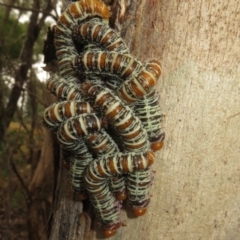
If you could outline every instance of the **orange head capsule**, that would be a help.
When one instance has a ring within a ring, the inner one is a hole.
[[[145,214],[147,210],[147,208],[133,208],[133,211],[134,215],[138,217],[141,216]]]
[[[117,232],[117,230],[115,230],[105,229],[104,232],[103,231],[105,237],[109,237],[114,236]]]
[[[164,146],[164,142],[163,141],[159,141],[157,142],[151,143],[151,148],[154,152],[159,150]]]
[[[106,227],[108,226],[105,227],[103,232],[105,237],[110,237],[116,234],[117,233],[117,229],[121,226],[121,223],[118,223],[114,224],[110,226]]]
[[[116,194],[116,198],[118,201],[122,201],[127,199],[127,193],[124,191]]]

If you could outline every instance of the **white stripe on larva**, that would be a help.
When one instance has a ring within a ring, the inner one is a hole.
[[[120,105],[122,105],[118,102],[114,102],[107,110],[105,113],[107,115],[113,111]]]
[[[58,121],[61,122],[62,120],[62,119],[59,114],[58,109],[60,104],[56,104],[54,107],[53,112],[54,110],[54,114]],[[60,107],[61,107],[61,106],[60,105]]]
[[[118,162],[116,158],[114,158],[113,164],[114,162],[114,167],[118,174],[122,174],[120,173],[122,172],[120,168],[119,170],[117,166],[117,162]]]
[[[69,126],[71,122],[70,123],[71,119],[70,119],[68,120],[64,123],[63,124],[63,128],[65,132],[71,139],[75,140],[78,138],[74,136],[73,136],[69,130]]]
[[[130,60],[128,63],[127,67],[122,68],[124,69],[126,69],[119,74],[122,76],[126,73],[127,70],[128,72],[129,67],[132,65],[135,60],[134,58],[133,60],[132,56]],[[131,74],[129,75],[132,76],[135,72],[135,71]],[[129,57],[132,55],[128,55]],[[125,58],[122,59],[125,60]]]
[[[85,135],[89,134],[88,133],[85,122],[85,118],[84,120],[83,115],[81,115],[78,119],[78,120],[80,124],[81,128]]]
[[[70,110],[71,116],[76,116],[77,104],[77,102],[75,101],[71,101],[70,104]]]
[[[106,138],[104,138],[100,143],[96,145],[95,143],[94,148],[98,148],[102,146],[108,142],[108,139]]]
[[[47,120],[50,119],[49,114],[50,113],[46,110],[48,110],[47,108],[44,112],[43,117],[44,121],[48,126],[53,127],[56,125],[50,121]]]
[[[113,58],[111,61],[110,67],[112,68],[110,69],[113,74],[114,70],[114,64],[118,55],[119,54],[114,53],[116,54],[111,54]]]
[[[144,94],[146,94],[146,91],[142,86],[137,79],[138,78],[133,78],[132,81],[133,82],[137,85],[138,89],[139,90]],[[134,93],[133,93],[134,95],[136,94]]]
[[[133,168],[132,159],[132,155],[128,155],[127,160],[129,172],[133,172]]]
[[[98,94],[97,94],[95,99],[95,103],[97,103],[102,97],[103,96],[108,93],[108,92],[104,90],[102,91]],[[88,91],[91,91],[91,87],[90,90]],[[103,105],[104,105],[104,104],[103,103]]]
[[[125,118],[117,122],[116,122],[112,124],[117,127],[122,125],[130,119],[132,118],[132,114],[130,113],[128,113]],[[124,129],[123,131],[125,131]]]
[[[129,95],[128,90],[128,86],[127,82],[124,82],[117,90],[117,92],[116,90],[118,96],[121,97],[121,92],[125,93],[123,94],[125,95],[129,98],[134,101],[137,99],[131,95],[133,94]],[[122,99],[122,100],[126,102],[126,100]]]

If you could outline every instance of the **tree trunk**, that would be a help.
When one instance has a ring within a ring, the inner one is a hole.
[[[10,94],[6,109],[3,109],[0,113],[5,115],[0,115],[0,127],[2,137],[5,133],[11,122],[15,112],[17,108],[17,103],[20,97],[23,90],[23,87],[27,80],[29,70],[32,66],[32,61],[34,46],[36,42],[42,27],[46,18],[50,13],[53,9],[53,5],[50,0],[47,1],[45,5],[44,12],[40,18],[38,10],[41,11],[40,0],[34,0],[32,6],[32,8],[36,11],[32,11],[30,18],[25,40],[19,56],[19,65],[17,69],[13,69],[14,71],[14,84]],[[9,13],[9,8],[7,8],[5,18],[6,18]]]
[[[239,133],[240,125],[239,80],[240,70],[238,66],[240,45],[238,32],[240,19],[239,9],[239,3],[233,0],[225,1],[159,1],[155,0],[129,1],[120,1],[116,6],[120,9],[118,17],[115,21],[122,30],[122,35],[131,49],[131,53],[142,61],[153,59],[158,59],[162,64],[163,73],[158,83],[158,88],[161,95],[161,106],[165,114],[164,125],[166,134],[165,147],[161,150],[153,167],[156,172],[152,188],[152,198],[147,212],[143,217],[132,218],[127,211],[122,211],[121,218],[128,225],[119,229],[117,234],[110,239],[152,240],[167,239],[183,240],[202,239],[239,239],[240,234],[239,221],[239,206],[240,200],[239,185],[240,166],[239,162],[240,150]],[[86,232],[89,218],[81,213],[81,202],[73,202],[73,194],[64,190],[69,188],[65,172],[61,170],[58,180],[57,196],[55,205],[51,239],[84,239],[84,234],[86,239],[104,239],[99,232],[100,228],[95,226],[86,238]],[[126,2],[131,2],[124,15],[125,8],[122,4]]]

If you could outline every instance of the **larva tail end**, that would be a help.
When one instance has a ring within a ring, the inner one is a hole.
[[[116,194],[116,198],[118,201],[122,201],[127,199],[127,194],[124,190],[123,192],[119,193]]]
[[[154,152],[159,150],[164,146],[164,142],[162,141],[158,142],[151,143],[151,148]]]
[[[104,235],[105,237],[109,237],[114,236],[117,232],[117,230],[111,230],[105,229],[104,231]]]
[[[105,237],[110,237],[116,234],[117,233],[117,229],[121,226],[121,223],[118,223],[114,224],[110,226],[106,227],[108,226],[105,227],[103,232]]]
[[[133,211],[134,215],[138,217],[141,216],[145,214],[147,210],[147,208],[133,208]]]

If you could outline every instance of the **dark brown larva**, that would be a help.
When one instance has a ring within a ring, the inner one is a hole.
[[[65,121],[69,118],[74,117],[81,114],[87,113],[91,113],[94,111],[93,110],[89,103],[85,102],[77,101],[62,101],[64,102],[56,103],[45,109],[43,116],[43,121],[46,126],[50,128],[54,128],[58,127],[61,123]]]
[[[77,51],[73,43],[72,37],[72,30],[73,26],[84,20],[89,18],[98,17],[108,20],[110,13],[108,8],[105,4],[100,1],[96,0],[82,0],[71,4],[68,7],[60,17],[55,28],[55,38],[54,42],[61,76],[67,79],[71,82],[75,82],[76,74],[71,65],[71,60],[72,56],[77,55]]]
[[[49,91],[56,96],[61,100],[80,100],[84,99],[82,98],[80,90],[76,87],[76,84],[70,83],[65,80],[65,79],[58,76],[54,76],[47,81],[46,86]]]
[[[126,79],[120,87],[116,90],[119,97],[127,104],[133,104],[137,100],[141,98],[146,94],[150,92],[155,85],[161,73],[161,66],[159,62],[155,60],[152,60],[144,64],[144,66],[138,61],[134,58],[127,54],[123,54],[115,52],[94,51],[88,51],[75,57],[72,62],[75,69],[87,75],[97,74],[98,75],[112,75],[119,78]]]
[[[108,90],[98,85],[92,85],[90,82],[82,84],[81,88],[88,96],[92,97],[94,103],[105,116],[108,120],[110,124],[116,129],[121,137],[123,147],[125,151],[131,152],[136,150],[141,151],[145,151],[148,147],[147,133],[143,128],[141,121],[134,115],[132,111],[129,107],[124,105],[118,97],[114,95]]]
[[[149,148],[149,144],[147,140],[147,135],[145,131],[142,127],[141,121],[133,115],[129,108],[122,103],[119,98],[110,93],[110,91],[100,86],[94,85],[90,83],[86,83],[81,87],[84,93],[85,91],[90,97],[91,95],[95,105],[99,107],[100,111],[108,118],[109,122],[117,131],[121,138],[122,143],[124,147],[124,151],[128,152],[132,154],[139,154],[148,150]],[[140,173],[133,170],[131,174],[126,175],[127,181],[127,188],[129,197],[128,200],[130,204],[134,209],[134,213],[138,216],[142,215],[146,211],[146,207],[149,202],[149,185],[151,182],[151,180],[148,176],[151,171],[148,169],[143,168],[141,173],[142,178],[144,176],[149,180],[149,184],[146,184],[142,187],[138,177]],[[102,185],[100,187],[99,179],[95,179],[99,184],[92,184],[92,186],[98,194],[100,192],[108,192],[109,189],[106,190]],[[110,195],[109,198],[105,199],[106,203],[112,202]],[[98,197],[94,195],[94,191],[92,191],[91,194],[94,199],[97,199]],[[119,167],[119,163],[117,158],[114,165]],[[112,174],[120,174],[117,172],[112,172]],[[89,167],[93,166],[91,164]]]
[[[141,99],[135,102],[134,106],[134,110],[135,114],[139,117],[143,124],[143,125],[147,132],[149,141],[150,141],[151,147],[153,151],[157,151],[161,149],[163,146],[163,142],[165,137],[165,133],[162,128],[161,126],[162,120],[162,115],[161,111],[159,107],[158,94],[155,88],[151,92],[146,95]]]
[[[161,72],[161,65],[155,60],[143,64],[131,56],[126,45],[116,32],[108,27],[109,10],[100,0],[82,0],[70,5],[60,18],[55,29],[55,43],[61,76],[66,79],[53,79],[48,83],[48,87],[60,100],[71,100],[71,103],[59,103],[47,109],[44,114],[45,120],[50,126],[56,126],[61,122],[57,135],[64,151],[72,153],[68,160],[70,164],[70,170],[71,180],[74,190],[82,194],[82,198],[86,197],[86,187],[95,210],[104,227],[105,236],[112,236],[120,226],[119,213],[121,205],[114,196],[115,192],[120,195],[119,200],[126,196],[123,176],[126,176],[128,200],[133,208],[135,215],[139,216],[145,213],[149,200],[149,189],[152,179],[150,166],[154,159],[154,154],[149,150],[151,141],[153,150],[158,149],[163,140],[155,94],[153,98],[151,93]],[[119,144],[125,153],[119,153],[118,147],[109,134],[103,129],[103,120],[99,117],[102,113],[107,117],[110,127],[114,128],[119,136]],[[79,100],[85,101],[90,98],[94,99],[93,107],[101,113],[97,115],[89,112],[74,111]],[[76,86],[76,82],[83,82],[90,79],[94,84],[102,84],[103,79],[106,80],[106,86],[112,88],[112,92],[100,86],[90,86],[88,82],[82,86],[83,93]],[[73,43],[72,36],[75,42],[85,45],[82,50],[87,51],[79,56],[76,48]],[[132,109],[124,104],[132,105]],[[152,127],[146,122],[150,120]],[[79,79],[80,74],[84,79]],[[153,117],[148,116],[153,113]]]
[[[129,78],[138,73],[141,68],[142,68],[142,64],[137,60],[128,54],[123,54],[115,52],[99,51],[87,51],[73,58],[72,63],[75,70],[82,72],[87,75],[93,75],[95,74],[112,76],[125,79]]]
[[[98,46],[99,47],[104,50],[118,52],[124,54],[128,54],[129,50],[125,43],[117,32],[116,32],[107,25],[100,19],[94,19],[87,22],[79,24],[74,26],[72,32],[72,36],[75,41],[80,43],[87,42],[88,44],[91,43]]]
[[[151,91],[155,85],[161,73],[161,66],[159,62],[155,60],[153,60],[146,63],[139,73],[134,76],[130,79],[126,80],[117,90],[117,94],[121,99],[123,101],[127,104],[131,104],[136,102],[136,100],[140,99],[145,95]]]
[[[88,135],[93,132],[100,131],[102,122],[96,115],[97,114],[82,114],[82,115],[70,118],[59,126],[57,133],[57,136],[59,141],[63,144],[67,144],[73,142],[77,140],[81,137]]]
[[[106,236],[110,236],[115,234],[117,230],[121,225],[119,218],[119,207],[116,203],[113,194],[112,194],[106,181],[107,178],[117,175],[121,175],[126,173],[130,173],[146,169],[153,164],[155,157],[152,151],[148,151],[142,154],[128,153],[121,153],[115,154],[111,156],[104,156],[94,161],[88,166],[85,177],[87,190],[89,191],[94,198],[93,202],[99,206],[95,209],[97,214],[102,221],[104,228],[104,232]]]

